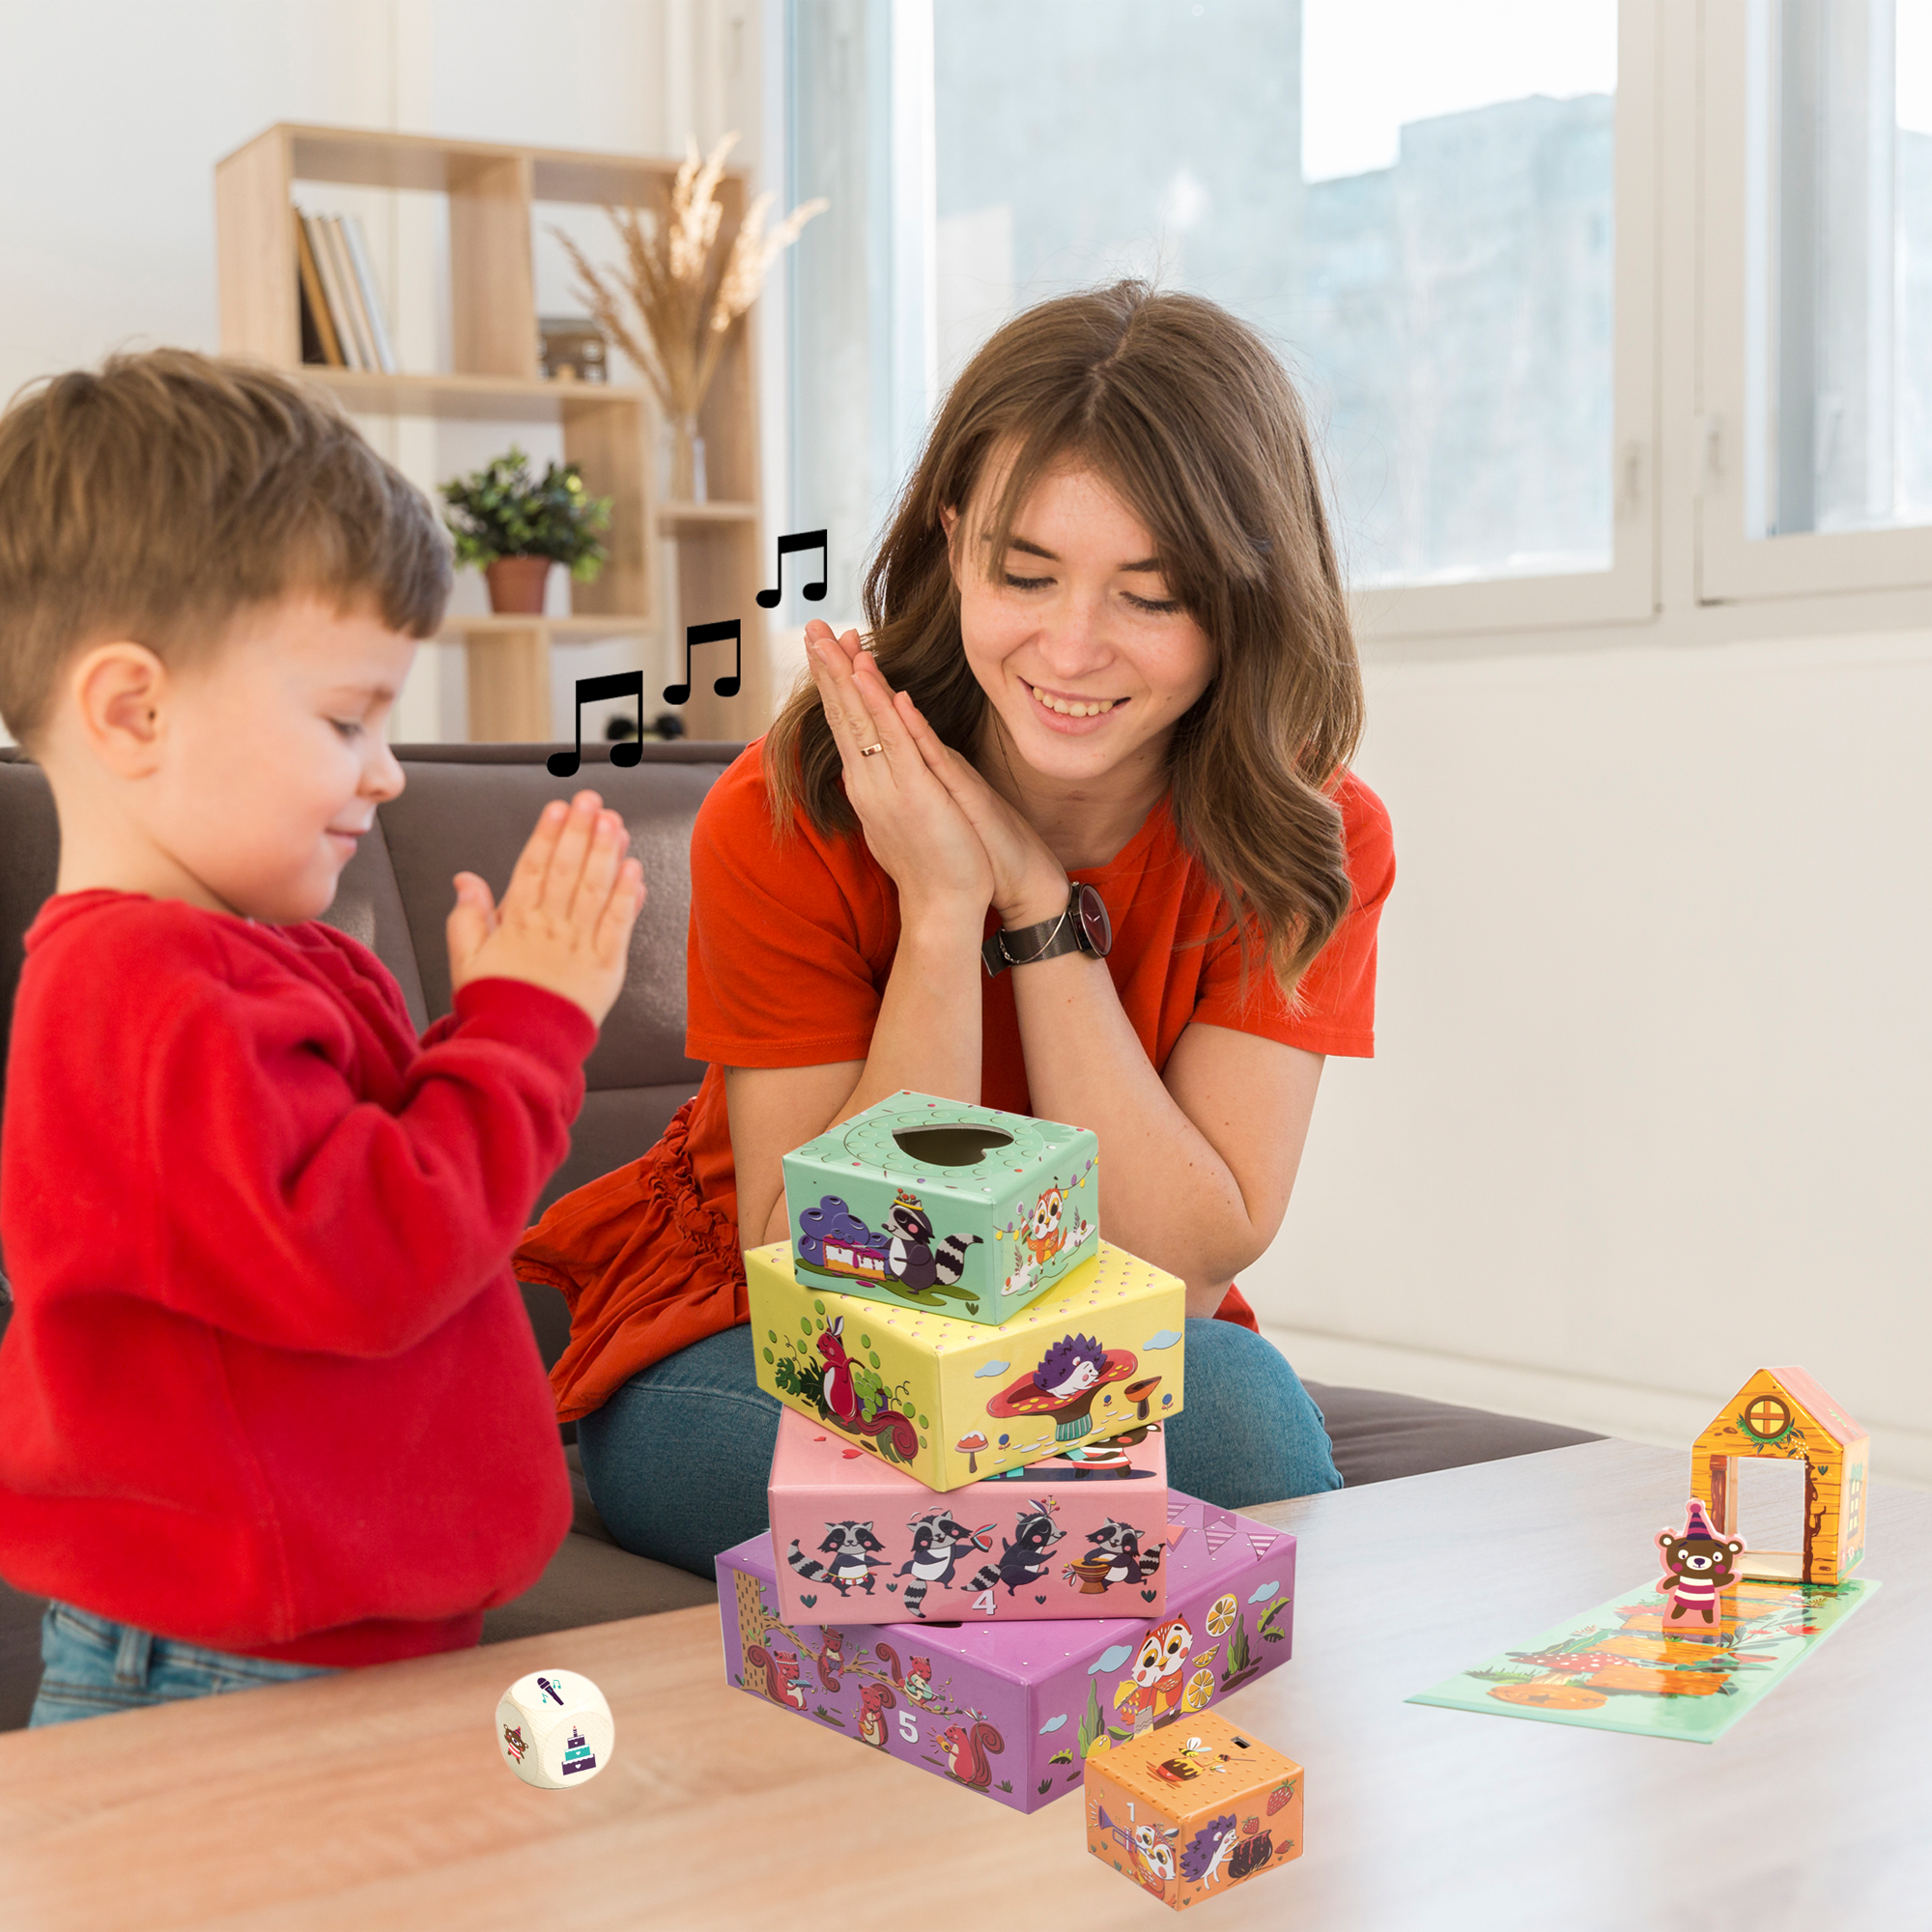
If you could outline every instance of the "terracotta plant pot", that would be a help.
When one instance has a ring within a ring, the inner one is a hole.
[[[485,575],[494,614],[540,614],[544,609],[548,579],[554,560],[545,556],[521,555],[500,557],[486,567]]]

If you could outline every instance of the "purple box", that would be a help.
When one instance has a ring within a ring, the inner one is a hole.
[[[1089,1752],[1204,1707],[1290,1658],[1296,1539],[1257,1520],[1212,1508],[1177,1491],[1169,1492],[1168,1520],[1181,1532],[1168,1558],[1168,1613],[1160,1618],[1010,1623],[896,1624],[847,1629],[782,1621],[770,1535],[763,1533],[716,1558],[727,1676],[733,1684],[856,1740],[1029,1812],[1081,1784]]]

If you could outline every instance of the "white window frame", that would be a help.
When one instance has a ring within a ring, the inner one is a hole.
[[[1606,570],[1529,577],[1499,576],[1447,585],[1366,586],[1350,593],[1356,628],[1378,639],[1442,637],[1649,621],[1659,610],[1657,488],[1659,363],[1658,283],[1659,233],[1659,10],[1667,0],[1621,0],[1618,17],[1618,69],[1614,116],[1612,433],[1613,488],[1610,567]]]
[[[1698,391],[1701,436],[1698,515],[1698,596],[1705,603],[1913,588],[1932,584],[1932,526],[1751,537],[1747,534],[1747,497],[1755,452],[1747,449],[1747,276],[1756,270],[1751,258],[1751,224],[1761,213],[1748,206],[1747,143],[1761,137],[1751,112],[1750,20],[1753,0],[1700,0],[1700,212],[1704,245],[1700,254]]]

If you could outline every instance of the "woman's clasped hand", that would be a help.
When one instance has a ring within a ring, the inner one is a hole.
[[[1023,915],[1047,917],[1066,899],[1066,873],[1037,831],[988,784],[966,757],[941,742],[907,692],[895,693],[855,629],[836,637],[828,623],[815,619],[806,626],[806,647],[830,727],[840,752],[845,788],[872,856],[895,881],[904,910],[946,901],[994,907],[1006,923]],[[865,748],[875,745],[883,751],[867,757]]]

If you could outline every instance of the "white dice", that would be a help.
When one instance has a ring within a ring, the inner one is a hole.
[[[501,1697],[496,1713],[497,1747],[505,1762],[527,1783],[542,1789],[566,1789],[586,1783],[609,1763],[614,1744],[614,1725],[608,1703],[597,1686],[580,1673],[552,1669],[527,1674],[512,1685]]]

